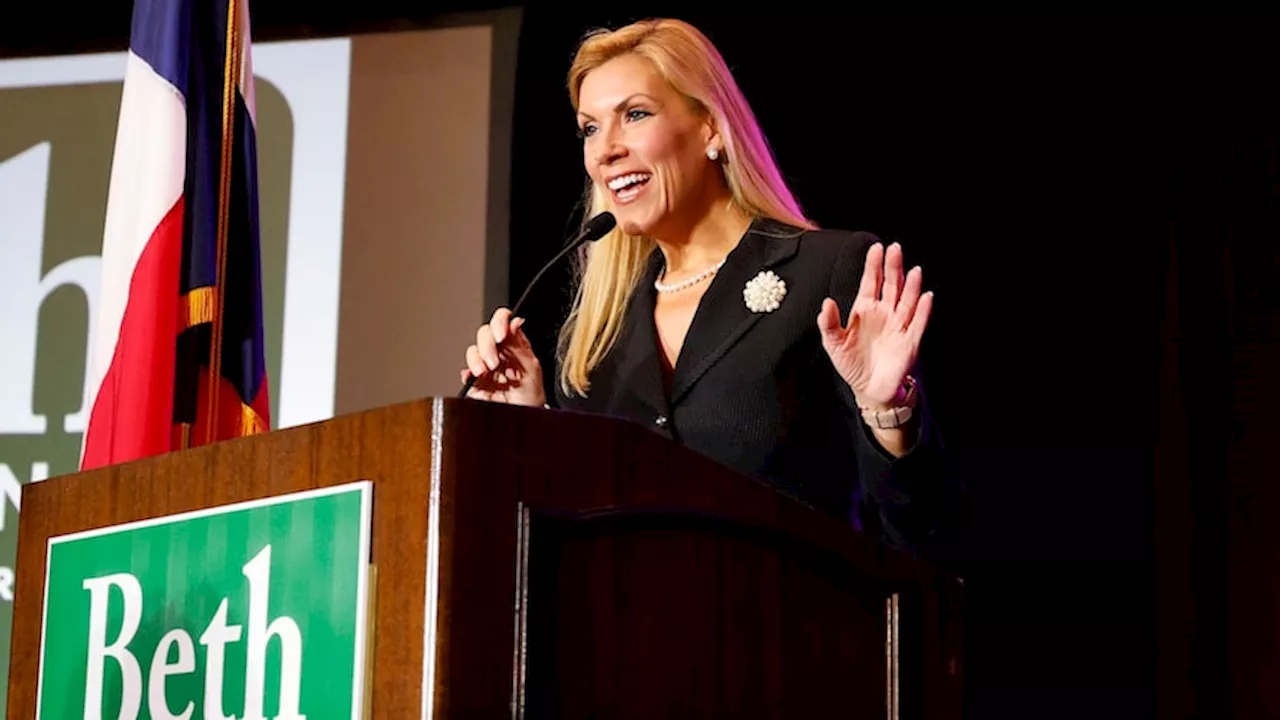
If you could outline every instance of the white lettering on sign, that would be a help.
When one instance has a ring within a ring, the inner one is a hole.
[[[105,661],[109,657],[115,660],[121,671],[123,686],[119,718],[137,718],[142,694],[141,672],[137,659],[127,648],[138,628],[141,618],[143,600],[141,587],[136,577],[126,572],[84,580],[83,587],[90,592],[90,611],[84,716],[85,720],[101,720]],[[114,640],[108,644],[106,637],[109,604],[113,587],[120,590],[123,601],[123,620],[121,629]]]
[[[225,652],[224,648],[226,644],[240,641],[241,635],[241,625],[227,625],[228,600],[224,597],[208,626],[200,638],[201,644],[206,646],[208,663],[205,674],[204,717],[209,720],[235,720],[233,716],[227,716],[223,710],[222,699]]]
[[[90,610],[84,720],[102,719],[103,678],[108,657],[117,663],[123,682],[119,720],[137,719],[143,695],[141,667],[130,647],[139,626],[145,601],[137,578],[127,572],[84,580],[83,587],[90,592]],[[241,569],[249,584],[245,706],[240,720],[268,720],[264,715],[266,650],[272,638],[280,640],[281,654],[279,712],[272,720],[307,720],[299,711],[303,639],[296,621],[286,615],[268,621],[268,592],[270,576],[271,545],[267,545]],[[185,629],[177,628],[167,631],[152,654],[146,692],[150,716],[159,720],[190,720],[195,708],[191,701],[177,714],[172,713],[166,694],[166,678],[196,672],[196,660],[192,638]],[[205,687],[203,717],[210,720],[237,720],[236,716],[226,714],[223,705],[223,683],[226,645],[241,641],[242,626],[227,624],[229,598],[225,596],[198,640],[206,648]],[[124,619],[119,633],[108,643],[107,622],[115,589],[119,591]],[[177,657],[171,661],[170,656],[176,646]]]
[[[256,557],[244,566],[244,573],[250,583],[248,625],[248,650],[245,686],[245,707],[243,720],[265,720],[262,710],[264,697],[265,663],[267,644],[273,635],[280,639],[282,652],[279,713],[274,720],[307,720],[299,712],[302,641],[300,631],[295,621],[287,616],[282,616],[267,624],[267,609],[271,551],[268,544]]]
[[[194,710],[194,703],[189,701],[183,711],[176,715],[170,712],[166,697],[165,682],[167,676],[190,673],[195,670],[194,650],[191,638],[184,630],[178,629],[167,632],[161,640],[153,656],[148,684],[148,697],[150,714],[153,720],[189,720]],[[169,663],[170,646],[177,645],[178,655],[176,662]]]

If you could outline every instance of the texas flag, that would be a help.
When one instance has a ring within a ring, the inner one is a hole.
[[[82,450],[81,470],[85,470],[264,431],[270,427],[263,341],[254,99],[247,0],[136,0],[109,189],[103,247],[101,310],[89,352],[91,412]]]

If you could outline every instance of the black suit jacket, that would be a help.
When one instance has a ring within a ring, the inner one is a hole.
[[[826,230],[810,231],[763,219],[755,221],[710,283],[695,314],[675,366],[669,394],[665,388],[653,314],[656,292],[652,284],[662,270],[662,254],[656,250],[631,302],[620,336],[611,352],[593,372],[588,397],[566,396],[557,384],[556,398],[559,408],[628,418],[833,515],[887,542],[957,571],[959,488],[944,467],[941,441],[923,398],[916,412],[921,438],[909,453],[896,460],[881,448],[860,418],[852,394],[824,351],[816,321],[824,297],[836,299],[845,318],[856,295],[868,248],[878,239],[869,233]],[[786,295],[773,312],[752,312],[743,299],[746,282],[770,269],[785,282]]]

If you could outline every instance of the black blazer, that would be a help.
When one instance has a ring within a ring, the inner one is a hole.
[[[867,250],[878,239],[869,233],[826,230],[808,231],[764,219],[755,221],[707,288],[690,326],[675,367],[669,394],[665,388],[653,315],[656,295],[653,283],[663,268],[662,252],[655,250],[645,275],[634,294],[615,348],[593,372],[588,397],[568,396],[555,384],[559,408],[629,418],[743,473],[759,479],[886,542],[958,571],[958,538],[955,533],[961,491],[944,468],[941,441],[923,398],[916,410],[921,439],[904,457],[895,459],[880,447],[859,416],[851,391],[833,367],[822,346],[816,320],[824,297],[836,299],[844,319],[856,295]],[[748,280],[769,269],[785,282],[786,294],[775,312],[756,313],[746,306],[742,292]]]

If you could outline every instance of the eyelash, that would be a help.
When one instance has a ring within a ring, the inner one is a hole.
[[[634,108],[627,111],[626,115],[629,119],[638,120],[652,115],[652,113],[642,109]],[[589,125],[588,126],[580,127],[575,134],[581,139],[585,139],[589,137],[588,130],[593,127]],[[634,117],[638,115],[639,117]]]

